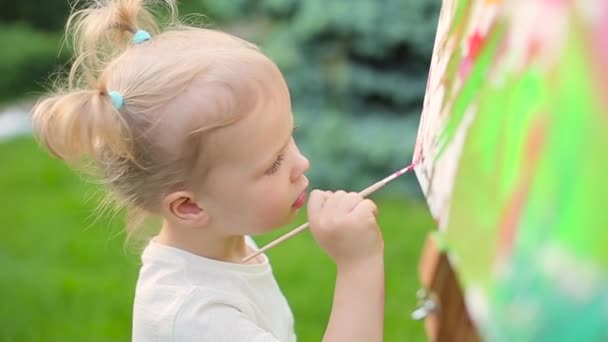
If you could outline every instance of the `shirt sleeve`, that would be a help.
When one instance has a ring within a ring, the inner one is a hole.
[[[172,341],[179,342],[248,342],[281,342],[270,333],[262,328],[253,320],[235,306],[225,303],[214,302],[198,303],[186,303],[179,311],[174,322],[173,337]]]

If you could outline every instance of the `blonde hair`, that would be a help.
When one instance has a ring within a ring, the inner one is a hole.
[[[211,157],[218,154],[209,138],[214,131],[237,121],[252,110],[264,96],[263,92],[278,70],[254,45],[231,35],[213,30],[188,26],[179,22],[174,1],[164,0],[170,15],[164,30],[160,28],[150,7],[142,0],[124,0],[104,1],[96,0],[89,7],[72,13],[66,26],[66,38],[71,39],[75,55],[73,64],[66,79],[58,83],[52,94],[39,100],[33,111],[34,132],[40,142],[54,155],[80,170],[92,171],[109,189],[104,205],[110,203],[118,210],[124,207],[128,209],[128,232],[130,236],[151,213],[157,212],[163,196],[177,189],[198,186],[211,165]],[[142,28],[152,35],[151,40],[136,45],[132,43],[133,33]],[[114,108],[108,95],[110,91],[118,91],[124,99],[124,107]]]

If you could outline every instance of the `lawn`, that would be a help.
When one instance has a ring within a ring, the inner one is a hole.
[[[2,227],[0,242],[0,266],[3,271],[0,286],[2,304],[0,308],[0,341],[126,341],[130,340],[131,308],[139,260],[134,248],[125,247],[121,217],[92,220],[98,194],[92,186],[83,182],[60,162],[49,157],[28,137],[0,144],[0,223]],[[409,316],[415,305],[415,293],[419,285],[416,267],[425,234],[434,225],[425,205],[419,201],[377,197],[376,201],[380,209],[380,222],[385,240],[387,281],[386,298],[385,341],[426,341],[422,324],[411,320]],[[307,232],[268,252],[276,278],[293,308],[299,342],[320,341],[331,307],[335,266],[319,249]],[[263,245],[287,228],[255,239]],[[302,214],[291,227],[306,219]]]

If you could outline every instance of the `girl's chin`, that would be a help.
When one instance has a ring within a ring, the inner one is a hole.
[[[292,224],[296,217],[299,211],[299,209],[292,209],[286,216],[284,220],[273,225],[272,224],[272,228],[266,230],[266,232],[269,232],[284,228]]]
[[[286,214],[282,220],[277,220],[273,222],[268,222],[263,227],[259,227],[247,235],[258,235],[268,233],[292,225],[298,214],[301,208],[299,209],[291,208]]]

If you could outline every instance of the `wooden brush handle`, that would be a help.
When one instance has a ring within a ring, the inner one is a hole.
[[[258,250],[252,254],[242,259],[243,264],[268,250],[273,247],[295,236],[308,228],[310,222],[307,222],[274,240],[268,244]],[[412,170],[414,168],[414,164],[410,164],[410,165],[403,169],[394,173],[387,177],[382,180],[375,183],[361,191],[358,194],[365,198],[370,195],[401,175],[407,172]]]

